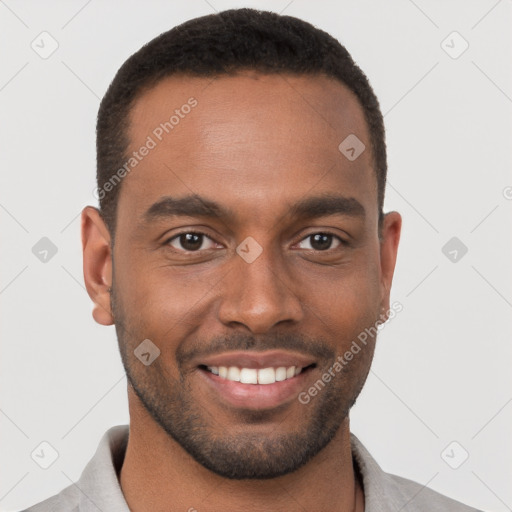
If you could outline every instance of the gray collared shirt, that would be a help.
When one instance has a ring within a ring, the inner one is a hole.
[[[111,428],[103,435],[96,452],[85,468],[78,482],[69,486],[56,495],[25,510],[26,512],[130,512],[119,483],[118,476],[123,461],[128,439],[129,425],[120,425]],[[480,512],[475,509],[455,501],[412,481],[384,472],[355,435],[351,433],[351,442],[353,458],[363,481],[365,500],[365,512]]]

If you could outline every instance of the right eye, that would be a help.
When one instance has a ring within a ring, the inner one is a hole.
[[[212,249],[215,242],[204,233],[192,231],[186,231],[175,235],[167,240],[165,244],[170,246],[178,252],[197,252],[202,249],[205,250]],[[204,247],[204,243],[208,240],[213,244],[211,247]]]

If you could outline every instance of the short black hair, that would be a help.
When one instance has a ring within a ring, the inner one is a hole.
[[[114,240],[117,205],[123,173],[119,172],[129,158],[127,152],[129,144],[128,132],[130,111],[139,96],[162,79],[177,74],[204,77],[216,77],[220,75],[235,75],[238,71],[251,70],[267,74],[317,75],[322,74],[340,81],[355,94],[363,109],[370,136],[371,149],[378,188],[379,220],[382,216],[387,167],[384,122],[377,98],[366,76],[355,63],[345,47],[327,33],[300,19],[270,12],[244,8],[228,10],[190,20],[156,37],[127,59],[116,74],[100,104],[97,121],[97,188],[101,214]]]

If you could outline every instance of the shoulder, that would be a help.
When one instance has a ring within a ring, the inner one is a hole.
[[[399,476],[390,474],[386,474],[390,489],[392,489],[395,494],[402,502],[401,507],[403,506],[403,512],[425,512],[434,510],[437,512],[481,512],[476,509],[441,494],[421,484]]]
[[[129,512],[118,479],[118,471],[122,464],[126,448],[129,432],[129,425],[119,425],[110,428],[101,439],[94,455],[89,461],[77,482],[73,483],[57,494],[24,510],[23,512],[67,512],[90,511]]]
[[[78,512],[79,508],[79,491],[77,486],[73,484],[67,487],[57,494],[44,500],[44,501],[38,503],[21,512]]]
[[[385,472],[382,469],[357,437],[351,432],[351,444],[354,466],[362,482],[364,489],[366,512],[385,512],[391,510],[406,512],[482,512],[470,507],[430,489],[426,486],[405,478]]]

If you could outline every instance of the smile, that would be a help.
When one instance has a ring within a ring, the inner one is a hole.
[[[276,350],[262,352],[248,351],[227,352],[199,359],[195,365],[199,371],[196,375],[200,378],[200,386],[204,386],[204,392],[210,394],[211,399],[238,409],[270,410],[286,404],[292,404],[297,395],[305,388],[313,372],[317,366],[317,362],[310,356],[296,352]]]
[[[236,366],[209,366],[205,368],[213,374],[230,381],[239,382],[243,384],[258,384],[267,385],[272,384],[290,379],[298,375],[302,372],[303,368],[294,366],[285,367],[285,366],[261,368],[262,369],[248,368],[240,368]]]

